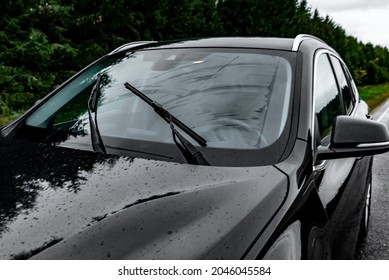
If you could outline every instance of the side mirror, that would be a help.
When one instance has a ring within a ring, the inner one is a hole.
[[[324,160],[351,157],[356,157],[372,155],[382,153],[389,151],[389,135],[388,130],[385,124],[376,121],[364,119],[360,119],[348,116],[337,116],[334,121],[331,142],[329,147],[318,146],[316,159],[319,161]]]

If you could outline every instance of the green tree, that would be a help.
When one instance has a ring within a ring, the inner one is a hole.
[[[317,10],[312,10],[305,0],[281,0],[277,1],[259,0],[132,0],[102,0],[90,1],[68,0],[8,0],[0,2],[0,124],[24,110],[65,79],[94,60],[124,43],[139,40],[167,40],[216,36],[276,36],[292,38],[301,33],[308,33],[321,38],[337,50],[345,60],[359,85],[389,82],[389,52],[387,48],[362,43],[357,38],[347,35],[345,30],[334,22],[329,16],[321,16]]]
[[[2,13],[7,12],[1,19],[0,40],[0,108],[0,117],[22,111],[33,104],[36,100],[47,94],[54,84],[62,82],[64,78],[75,72],[71,65],[77,54],[77,50],[70,46],[69,41],[64,41],[60,34],[59,30],[51,30],[48,24],[43,24],[49,15],[53,19],[59,20],[62,18],[71,17],[63,10],[54,8],[48,3],[42,6],[39,1],[5,1],[2,5]],[[42,31],[44,26],[46,29]],[[52,38],[47,34],[51,34]],[[64,67],[68,64],[68,68]]]
[[[295,17],[297,10],[297,1],[293,0],[281,0],[276,2],[264,0],[220,0],[217,7],[219,20],[223,28],[224,35],[231,36],[273,36],[288,37],[295,32],[291,28],[294,24]]]

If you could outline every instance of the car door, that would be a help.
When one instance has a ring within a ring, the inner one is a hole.
[[[326,245],[330,258],[341,259],[347,259],[352,258],[358,236],[361,212],[363,205],[367,173],[369,168],[369,159],[344,158],[340,159],[316,162],[314,168],[314,176],[319,196],[328,217],[329,222],[326,228]],[[363,103],[359,103],[357,94],[353,88],[353,83],[344,64],[337,55],[326,50],[321,50],[316,54],[314,80],[314,105],[315,113],[312,120],[315,134],[313,146],[314,150],[321,146],[326,146],[330,145],[332,127],[334,118],[339,115],[349,115],[357,118],[364,117],[368,114],[367,106]]]

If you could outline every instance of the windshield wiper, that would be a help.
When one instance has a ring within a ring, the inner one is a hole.
[[[123,85],[134,94],[141,98],[145,102],[152,107],[157,114],[169,124],[172,131],[174,141],[184,156],[187,162],[191,164],[209,165],[208,161],[204,158],[200,151],[194,146],[181,134],[175,129],[174,124],[176,125],[203,147],[207,146],[206,145],[206,140],[178,119],[165,109],[158,103],[150,98],[127,82]],[[177,140],[178,137],[179,143]]]
[[[96,82],[92,89],[88,102],[88,111],[89,119],[91,134],[92,147],[94,151],[99,153],[106,154],[106,151],[98,128],[97,121],[97,112],[98,102],[100,95],[100,86],[102,75],[103,74],[98,74]],[[93,120],[92,113],[94,113],[94,118]]]

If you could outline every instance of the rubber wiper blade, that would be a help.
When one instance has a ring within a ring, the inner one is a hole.
[[[180,128],[186,133],[190,136],[199,144],[203,147],[207,146],[206,145],[206,140],[178,119],[165,109],[160,104],[146,96],[146,95],[133,86],[127,82],[124,84],[126,88],[139,97],[154,109],[155,112],[159,115],[168,123],[172,122]]]
[[[176,144],[180,150],[183,154],[188,163],[195,164],[205,165],[209,165],[208,161],[204,158],[200,151],[194,146],[181,134],[175,129],[174,124],[176,125],[203,147],[207,146],[206,145],[206,140],[190,128],[175,117],[168,111],[162,107],[163,106],[151,99],[132,85],[127,82],[124,85],[127,89],[140,98],[146,103],[153,108],[156,113],[169,124],[173,134],[173,139]],[[178,137],[179,143],[177,140]]]
[[[88,102],[88,111],[89,119],[91,134],[92,147],[94,151],[99,153],[106,154],[106,151],[99,131],[97,121],[97,112],[98,102],[100,95],[100,89],[101,79],[103,75],[99,74],[97,78],[96,82],[92,89]],[[92,113],[94,114],[94,118],[92,117]]]

